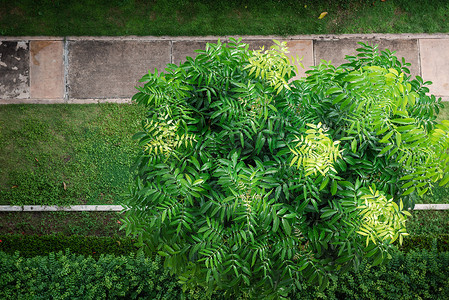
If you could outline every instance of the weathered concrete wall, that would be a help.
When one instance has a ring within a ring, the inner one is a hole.
[[[186,56],[196,57],[195,49],[205,49],[207,42],[215,42],[219,39],[224,42],[229,41],[229,37],[209,37],[24,37],[0,37],[0,104],[11,103],[84,103],[99,102],[127,102],[136,91],[134,87],[139,84],[138,80],[148,71],[163,70],[168,62],[178,64],[185,61]],[[355,54],[359,41],[371,44],[378,44],[381,50],[388,49],[395,51],[397,56],[412,64],[410,69],[413,76],[421,76],[426,80],[434,81],[430,92],[449,101],[449,38],[449,34],[368,34],[364,35],[317,36],[319,35],[282,37],[270,36],[244,36],[243,41],[249,44],[251,49],[267,48],[274,44],[272,40],[286,41],[292,55],[302,57],[302,62],[306,68],[301,70],[297,77],[305,76],[305,71],[311,66],[319,64],[321,59],[330,60],[337,65],[344,62],[345,55]]]

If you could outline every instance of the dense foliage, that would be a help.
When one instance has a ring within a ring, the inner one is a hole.
[[[71,252],[81,255],[90,256],[96,259],[105,254],[122,255],[128,255],[137,252],[138,248],[134,246],[134,239],[114,236],[93,236],[73,235],[67,236],[62,234],[40,235],[8,234],[0,234],[0,251],[6,253],[13,254],[19,250],[21,257],[31,257],[43,255],[47,255],[52,252],[64,251],[69,248]]]
[[[175,277],[169,275],[168,271],[164,270],[159,257],[152,259],[139,255],[118,256],[110,255],[101,256],[98,260],[66,251],[65,253],[50,254],[31,258],[25,258],[18,254],[10,255],[0,252],[0,299],[7,299],[171,299],[226,299],[221,293],[216,292],[209,296],[201,288],[184,292]],[[359,270],[345,273],[331,279],[329,286],[323,291],[319,291],[316,285],[301,281],[301,290],[289,294],[289,299],[397,299],[399,295],[404,299],[447,299],[449,295],[449,253],[439,253],[435,251],[417,250],[406,254],[394,253],[390,264],[375,267],[363,259]]]
[[[139,297],[147,299],[178,299],[181,292],[179,285],[162,267],[159,259],[152,260],[141,255],[116,256],[112,255],[103,255],[97,260],[68,252],[51,253],[47,255],[30,258],[25,258],[18,255],[10,255],[0,252],[0,299],[138,299]]]
[[[448,167],[449,157],[446,153],[449,123],[436,124],[435,117],[442,101],[426,95],[427,90],[421,78],[411,79],[405,62],[401,62],[388,51],[379,54],[376,47],[363,45],[357,56],[348,57],[348,64],[337,67],[325,62],[309,71],[305,79],[291,81],[296,68],[293,59],[288,59],[286,46],[280,43],[268,50],[249,51],[247,45],[233,39],[229,44],[208,44],[195,59],[189,58],[179,66],[169,64],[165,73],[150,73],[141,78],[145,84],[133,98],[137,102],[147,106],[148,114],[142,124],[143,131],[135,135],[144,149],[138,162],[136,182],[124,204],[129,208],[124,221],[127,232],[138,236],[140,245],[165,257],[165,265],[178,275],[186,286],[204,285],[210,290],[223,289],[227,295],[278,297],[298,288],[302,279],[317,282],[324,288],[335,271],[359,267],[361,257],[372,257],[374,266],[390,258],[395,239],[401,241],[405,235],[406,208],[414,205],[414,199],[430,191],[432,183],[442,179],[441,184],[449,182]]]
[[[328,287],[322,293],[316,287],[306,284],[304,285],[304,289],[300,292],[290,295],[290,299],[306,300],[327,299],[331,300],[348,299],[432,299],[443,300],[449,298],[449,286],[448,275],[449,253],[440,253],[425,250],[423,251],[413,251],[407,254],[399,253],[392,254],[392,259],[388,265],[373,266],[365,260],[362,261],[360,267],[357,271],[350,271],[332,279]]]
[[[21,257],[28,258],[38,256],[46,256],[53,252],[66,251],[79,255],[90,256],[95,259],[99,259],[103,255],[111,254],[116,256],[133,254],[137,253],[139,248],[134,246],[135,240],[131,238],[112,237],[82,236],[76,235],[68,236],[60,234],[40,235],[6,234],[0,234],[0,251],[12,255],[19,251]],[[430,250],[434,249],[440,252],[449,252],[449,234],[440,234],[435,236],[425,235],[412,235],[403,241],[405,242],[399,248],[400,251],[405,253],[417,250]]]

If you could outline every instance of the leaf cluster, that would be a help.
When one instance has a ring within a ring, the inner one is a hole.
[[[177,274],[185,287],[204,286],[210,291],[221,290],[228,296],[279,298],[298,288],[302,279],[318,283],[323,289],[335,271],[357,267],[362,257],[372,257],[376,266],[390,258],[394,240],[406,235],[402,200],[406,208],[413,206],[413,198],[428,192],[434,182],[442,178],[442,185],[449,181],[444,175],[448,167],[449,158],[446,154],[448,123],[436,124],[434,116],[440,106],[439,100],[426,95],[427,89],[420,78],[411,80],[407,73],[406,64],[401,64],[389,51],[378,54],[376,47],[363,44],[357,56],[348,58],[348,63],[339,67],[324,62],[310,71],[305,79],[290,81],[295,74],[282,43],[269,50],[249,51],[247,45],[232,39],[229,44],[209,44],[193,59],[189,57],[180,66],[169,64],[164,73],[149,73],[142,78],[144,85],[132,99],[146,106],[148,113],[136,137],[144,150],[136,164],[138,174],[124,205],[129,208],[123,221],[128,234],[136,235],[145,250],[165,257],[164,265]]]

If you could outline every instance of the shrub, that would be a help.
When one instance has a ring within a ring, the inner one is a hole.
[[[144,257],[142,254],[125,256],[102,255],[98,260],[74,254],[68,251],[30,258],[25,258],[17,254],[11,255],[0,252],[0,299],[224,299],[223,294],[215,291],[211,296],[206,295],[204,289],[199,289],[183,292],[176,278],[164,270],[159,256],[154,259]],[[397,252],[392,254],[392,259],[389,265],[373,266],[364,259],[357,271],[352,271],[332,277],[326,290],[320,291],[316,285],[301,280],[299,290],[289,294],[289,298],[305,300],[310,299],[447,299],[449,295],[449,253],[438,253],[434,251],[418,250],[406,254]]]
[[[0,235],[0,251],[11,254],[15,254],[16,250],[20,252],[21,257],[31,257],[43,255],[47,255],[52,252],[64,251],[68,248],[73,253],[90,256],[97,259],[103,254],[126,255],[137,252],[138,248],[134,246],[135,241],[129,238],[115,237],[80,236],[79,235],[67,236],[61,234],[55,235],[44,235],[42,236],[34,235],[10,234]]]
[[[351,271],[332,278],[328,287],[322,292],[315,286],[308,284],[304,284],[302,291],[290,295],[290,299],[299,299],[303,300],[312,299],[389,299],[447,299],[449,296],[449,282],[448,278],[449,262],[449,252],[439,253],[433,251],[419,250],[405,254],[400,252],[392,254],[392,259],[388,265],[373,266],[365,260],[362,261],[360,267],[357,271]]]
[[[152,299],[179,299],[181,292],[180,286],[162,267],[159,258],[152,260],[141,255],[119,256],[103,255],[97,260],[68,252],[51,253],[45,256],[39,256],[32,258],[24,258],[16,254],[11,256],[0,251],[0,299],[135,299],[139,298]]]
[[[28,258],[39,256],[45,256],[52,252],[65,251],[67,250],[75,254],[94,257],[92,258],[97,259],[102,255],[110,254],[116,256],[134,254],[138,252],[139,248],[134,246],[135,240],[130,238],[85,236],[43,235],[4,234],[0,236],[0,251],[12,255],[19,251],[21,257]],[[414,235],[407,237],[399,248],[399,250],[405,253],[415,250],[435,250],[439,252],[449,252],[449,235],[444,234],[434,236],[424,235]]]
[[[325,62],[309,71],[306,78],[290,82],[295,70],[284,44],[280,43],[268,50],[249,51],[247,45],[231,39],[229,44],[209,44],[195,59],[189,58],[179,66],[169,64],[165,73],[150,73],[141,78],[145,84],[132,99],[146,106],[149,113],[142,123],[142,132],[135,135],[143,149],[137,164],[138,174],[125,203],[129,209],[123,221],[128,234],[135,234],[145,250],[165,257],[164,264],[174,272],[186,286],[202,285],[211,290],[223,290],[226,295],[238,295],[246,297],[273,297],[284,296],[305,278],[311,282],[318,282],[323,289],[334,272],[358,267],[362,257],[373,257],[373,266],[390,259],[394,240],[402,241],[405,232],[406,208],[412,206],[415,198],[428,192],[436,180],[445,185],[449,180],[447,151],[449,122],[437,125],[434,119],[442,101],[426,95],[427,89],[420,77],[411,81],[405,63],[399,62],[389,51],[378,53],[377,48],[363,44],[357,56],[348,58],[348,64],[337,67]]]

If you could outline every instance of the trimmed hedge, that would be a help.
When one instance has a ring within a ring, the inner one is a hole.
[[[416,235],[405,238],[403,244],[399,249],[404,252],[408,252],[412,250],[421,249],[426,249],[428,250],[435,249],[439,252],[449,252],[449,234],[441,234],[436,236],[424,235]]]
[[[199,289],[183,294],[181,285],[163,268],[159,257],[150,258],[138,253],[133,239],[116,237],[76,236],[51,235],[45,236],[11,235],[0,235],[0,299],[182,299],[208,299],[203,290]],[[304,282],[300,284],[302,288],[289,296],[293,299],[449,299],[449,235],[440,235],[436,237],[426,236],[412,236],[407,238],[401,248],[401,252],[397,252],[389,264],[373,267],[367,260],[362,262],[359,270],[345,273],[331,280],[328,288],[321,293],[317,287]],[[211,295],[212,299],[222,299],[222,295],[218,293]]]
[[[71,252],[92,257],[98,259],[101,254],[127,255],[137,252],[139,248],[134,246],[135,240],[130,238],[114,237],[80,236],[76,235],[71,236],[57,235],[44,235],[40,236],[36,235],[6,234],[8,235],[0,235],[0,250],[6,253],[13,254],[19,250],[21,257],[33,257],[39,255],[47,255],[52,252],[64,251],[69,248]],[[449,235],[430,236],[411,236],[404,239],[404,244],[399,248],[403,252],[408,252],[414,249],[425,249],[430,250],[435,249],[439,252],[449,252]]]
[[[21,257],[32,257],[40,255],[47,255],[52,252],[64,251],[68,248],[73,253],[92,257],[98,259],[101,254],[127,255],[138,252],[138,248],[134,245],[135,239],[118,237],[78,236],[79,235],[65,236],[60,234],[56,235],[31,235],[12,234],[8,235],[0,235],[0,250],[6,253],[13,254],[18,250]]]
[[[162,266],[160,258],[151,259],[141,254],[124,256],[101,255],[98,260],[66,251],[32,258],[21,257],[18,253],[11,255],[0,252],[0,299],[196,299],[224,299],[220,293],[215,293],[209,297],[200,289],[183,293],[181,286]],[[321,293],[316,286],[302,282],[300,290],[290,295],[290,299],[436,299],[449,299],[449,252],[439,253],[435,251],[422,250],[405,253],[396,253],[389,265],[372,267],[368,262],[363,261],[358,271],[349,272],[331,280],[329,287]]]

